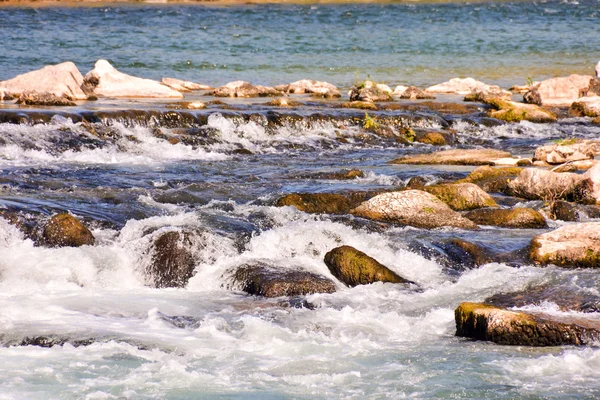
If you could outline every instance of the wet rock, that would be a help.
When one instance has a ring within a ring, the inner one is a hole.
[[[537,211],[530,208],[516,208],[512,209],[480,209],[471,211],[464,215],[467,218],[479,225],[485,225],[496,226],[506,228],[529,229],[546,228],[547,224],[545,219],[542,214]]]
[[[488,117],[499,119],[508,122],[519,122],[524,120],[537,123],[542,123],[555,122],[557,118],[553,113],[533,104],[527,104],[503,100],[496,98],[487,98],[484,102],[492,107],[487,113]]]
[[[279,96],[283,93],[271,87],[259,86],[261,85],[256,86],[244,81],[233,81],[212,91],[210,94],[217,97],[232,97],[245,98],[256,97]]]
[[[77,247],[85,245],[93,245],[95,241],[93,234],[78,219],[67,213],[62,213],[51,217],[43,228],[42,239],[42,243],[50,247]]]
[[[171,103],[167,105],[167,108],[172,109],[188,109],[195,110],[202,109],[206,108],[206,104],[202,102],[196,101],[194,102],[183,102]]]
[[[533,161],[543,161],[551,165],[563,164],[567,162],[591,159],[593,159],[595,154],[600,153],[600,140],[566,140],[559,143],[541,146],[536,149],[534,154]]]
[[[600,322],[582,317],[561,316],[561,317],[507,310],[483,303],[461,303],[455,311],[456,335],[473,339],[491,341],[498,344],[511,345],[544,346],[579,345],[590,345],[600,340]]]
[[[352,199],[349,197],[341,194],[325,193],[318,193],[314,194],[306,193],[301,193],[297,194],[289,194],[282,197],[276,202],[277,207],[286,206],[293,206],[302,212],[313,213],[342,214],[347,213],[360,203],[363,199]]]
[[[534,237],[531,243],[530,252],[530,258],[534,263],[543,265],[552,264],[563,267],[574,268],[600,268],[600,222],[588,222],[584,223],[576,223],[563,226],[553,231],[541,234]]]
[[[578,116],[595,118],[596,117],[600,117],[600,96],[596,95],[597,96],[586,97],[582,97],[576,100],[578,101],[572,103],[569,111],[571,115]]]
[[[277,86],[276,89],[283,91],[281,92],[296,94],[312,94],[327,98],[332,98],[341,97],[339,89],[334,85],[328,82],[311,80],[304,79],[285,85]]]
[[[385,101],[391,101],[392,99],[391,95],[392,91],[387,85],[377,84],[368,80],[363,83],[354,86],[349,93],[350,100],[351,102],[356,101],[372,102]]]
[[[426,154],[408,155],[389,162],[392,164],[404,164],[427,165],[495,165],[498,160],[508,158],[512,158],[510,153],[494,149],[453,149]]]
[[[551,201],[560,199],[585,203],[594,202],[592,195],[592,183],[586,176],[572,173],[558,173],[540,169],[529,168],[522,170],[516,179],[512,180],[509,184],[509,191],[513,195],[527,199],[534,200],[540,199],[546,201]]]
[[[470,93],[465,96],[463,100],[466,101],[480,102],[485,103],[491,98],[508,101],[512,99],[512,93],[508,91],[504,90],[497,86],[487,86],[485,87],[476,89]]]
[[[592,205],[585,205],[558,200],[551,203],[549,209],[549,214],[551,218],[564,221],[579,222],[585,222],[593,219],[600,218],[600,206]]]
[[[533,305],[539,305],[543,303],[550,302],[555,304],[563,311],[592,312],[600,312],[600,297],[587,292],[577,292],[572,288],[561,286],[547,285],[528,288],[525,290],[508,293],[500,293],[487,298],[484,303],[503,308],[522,307]]]
[[[567,77],[561,77],[548,79],[531,88],[524,96],[525,102],[542,106],[564,106],[568,107],[587,91],[592,76],[574,74]]]
[[[467,95],[473,92],[478,91],[490,92],[499,91],[503,91],[497,86],[491,86],[469,77],[467,78],[453,78],[446,82],[432,86],[426,89],[429,93],[437,93],[458,94]]]
[[[427,99],[436,99],[435,95],[419,88],[415,86],[410,86],[403,91],[398,97],[402,99],[418,100]]]
[[[457,181],[457,183],[466,182],[473,183],[482,188],[485,192],[498,193],[504,193],[507,191],[509,182],[517,176],[521,172],[522,168],[518,167],[502,167],[480,166],[475,169],[464,179]]]
[[[162,78],[161,83],[177,91],[181,92],[185,92],[203,90],[210,90],[213,89],[209,86],[189,81],[182,80],[174,78]]]
[[[92,70],[86,74],[83,80],[82,89],[86,94],[101,97],[132,98],[180,98],[184,96],[181,93],[157,81],[131,76],[118,71],[107,60],[98,60]]]
[[[451,262],[459,265],[461,270],[475,268],[488,263],[492,262],[492,258],[488,255],[486,251],[479,246],[470,242],[460,239],[451,239],[451,240],[441,245],[441,246]]]
[[[416,176],[411,178],[410,178],[406,185],[407,188],[421,190],[430,182],[425,178],[420,176]]]
[[[415,141],[420,143],[433,145],[436,146],[444,146],[448,144],[445,137],[441,133],[437,132],[426,132],[424,133],[416,133]]]
[[[345,169],[340,171],[328,172],[319,172],[314,174],[304,175],[300,177],[313,179],[336,180],[349,180],[364,177],[363,171],[356,169]]]
[[[17,104],[27,105],[50,106],[75,106],[76,104],[68,99],[63,97],[59,97],[52,93],[46,92],[41,93],[39,92],[32,92],[28,91],[21,94],[17,100]]]
[[[333,249],[325,255],[324,261],[330,271],[338,280],[351,287],[378,282],[403,283],[407,284],[414,283],[401,277],[368,255],[350,246],[342,246]]]
[[[243,264],[235,271],[233,288],[237,288],[251,295],[262,296],[271,298],[285,296],[298,296],[316,293],[332,293],[336,291],[334,282],[322,276],[302,270],[293,270],[274,268],[262,263]]]
[[[194,250],[196,245],[195,241],[199,240],[199,233],[191,231],[170,231],[161,234],[155,239],[149,251],[151,255],[151,260],[145,272],[150,286],[158,288],[175,287],[185,287],[190,279],[194,274],[195,266]]]
[[[74,63],[70,62],[65,62],[60,64],[48,66],[38,70],[19,75],[12,79],[0,82],[0,92],[4,92],[5,96],[18,97],[24,92],[47,93],[51,94],[59,98],[64,98],[70,100],[85,100],[88,96],[82,91],[81,86],[83,82],[83,77]]]
[[[354,215],[370,219],[386,221],[423,228],[434,228],[446,226],[467,229],[477,229],[476,225],[456,212],[451,209],[443,202],[436,197],[426,192],[419,190],[408,190],[404,191],[386,193],[378,195],[369,200],[362,203],[350,212]]]
[[[462,211],[471,210],[484,207],[499,207],[492,197],[475,184],[469,183],[454,183],[450,184],[443,184],[427,186],[422,190],[434,195],[447,204],[455,211]]]
[[[341,104],[342,109],[343,108],[352,108],[368,110],[376,110],[379,108],[373,102],[361,101],[351,101],[349,102],[345,102]]]
[[[600,78],[596,77],[591,80],[590,81],[588,89],[584,97],[600,96]]]

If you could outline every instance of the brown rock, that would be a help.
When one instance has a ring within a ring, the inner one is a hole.
[[[426,154],[408,155],[389,162],[392,164],[406,164],[425,165],[429,164],[434,165],[495,165],[498,159],[511,158],[510,153],[494,149],[453,149]]]
[[[551,302],[557,305],[563,311],[592,312],[596,312],[600,311],[600,296],[594,295],[587,291],[575,292],[572,287],[549,285],[533,287],[521,291],[506,293],[499,293],[485,299],[484,303],[503,308],[522,307],[530,305],[538,305],[545,302]]]
[[[48,106],[75,106],[75,103],[63,97],[59,97],[51,93],[47,92],[39,93],[41,92],[24,92],[18,97],[17,104],[29,105]]]
[[[444,146],[448,144],[444,136],[438,132],[427,132],[423,134],[416,134],[415,141],[420,143],[433,145],[436,146]]]
[[[591,181],[582,175],[571,173],[558,173],[540,169],[529,168],[522,171],[517,178],[509,183],[509,190],[513,195],[533,200],[539,199],[547,201],[551,201],[561,199],[582,202],[593,202]]]
[[[308,193],[300,193],[298,194],[289,194],[282,197],[276,202],[277,207],[286,206],[293,206],[302,212],[312,213],[345,214],[361,203],[362,199],[353,199],[347,196],[341,194],[323,193],[310,194]]]
[[[352,287],[377,282],[404,283],[414,283],[401,277],[371,257],[360,251],[350,246],[342,246],[333,249],[326,254],[324,260],[331,273],[338,279],[345,284]]]
[[[244,98],[257,97],[276,96],[280,96],[281,92],[272,87],[256,86],[244,81],[235,81],[227,84],[216,89],[212,92],[210,94],[217,97],[235,97]]]
[[[595,118],[600,117],[600,96],[596,95],[597,96],[586,97],[582,97],[576,100],[578,101],[572,103],[569,111],[571,115],[584,117],[588,117]]]
[[[516,208],[512,209],[483,209],[473,210],[464,216],[479,225],[488,225],[508,228],[527,229],[546,228],[547,226],[545,219],[539,212],[530,208]]]
[[[199,237],[198,233],[189,231],[181,232],[177,231],[164,232],[155,240],[150,249],[151,261],[146,270],[150,286],[158,288],[173,287],[185,287],[190,279],[194,274],[195,266],[194,251],[196,244],[195,242]]]
[[[556,115],[549,111],[545,110],[538,106],[533,104],[526,104],[503,100],[496,98],[486,98],[484,102],[492,107],[487,113],[488,117],[499,119],[508,122],[519,122],[524,120],[537,123],[542,123],[555,122],[557,118]]]
[[[435,95],[419,88],[415,86],[411,86],[407,88],[398,97],[402,99],[422,100],[423,99],[436,99]]]
[[[509,182],[517,176],[521,172],[522,168],[518,167],[502,167],[480,166],[475,169],[464,179],[457,181],[457,183],[466,182],[473,183],[479,186],[486,192],[499,192],[504,193],[507,191]]]
[[[44,244],[51,247],[77,247],[85,245],[93,245],[95,241],[93,234],[76,218],[66,213],[61,213],[50,218],[43,229],[42,238]]]
[[[498,206],[491,196],[476,185],[471,183],[454,183],[450,184],[442,184],[423,187],[425,191],[434,195],[447,204],[455,211],[462,211],[485,207],[498,207]]]

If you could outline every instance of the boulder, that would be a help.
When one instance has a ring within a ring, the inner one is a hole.
[[[551,203],[548,211],[550,218],[564,221],[579,222],[585,222],[594,219],[600,218],[600,206],[594,205],[585,205],[558,200]]]
[[[356,169],[342,169],[344,170],[329,172],[319,172],[311,174],[301,175],[300,178],[314,179],[335,180],[350,180],[363,177],[365,176],[362,170]]]
[[[600,222],[588,222],[584,223],[576,223],[563,226],[553,231],[538,235],[533,238],[530,249],[530,258],[534,263],[543,265],[550,264],[571,268],[600,268]]]
[[[569,161],[563,164],[561,164],[552,168],[551,171],[560,173],[567,172],[575,172],[585,170],[589,170],[599,162],[594,159],[587,159],[585,160]]]
[[[596,320],[582,317],[568,316],[550,316],[538,313],[515,311],[511,311],[483,303],[470,303],[466,302],[460,304],[455,311],[456,335],[460,337],[465,337],[477,340],[483,340],[505,345],[550,346],[575,345],[591,345],[600,340],[600,322]]]
[[[587,92],[586,92],[584,97],[587,97],[600,96],[600,78],[597,77],[590,80],[589,86]]]
[[[174,78],[162,78],[161,83],[177,91],[181,92],[185,92],[201,90],[208,90],[212,89],[211,87],[206,85],[200,84],[194,82],[182,80]]]
[[[170,231],[161,234],[155,239],[150,248],[149,252],[151,260],[145,271],[149,285],[156,288],[177,287],[185,287],[192,276],[194,275],[196,262],[194,256],[194,252],[200,239],[200,233],[193,231]]]
[[[569,111],[571,115],[578,116],[595,118],[596,117],[600,117],[600,96],[596,95],[597,96],[583,97],[580,98],[576,101],[572,103]]]
[[[73,62],[65,62],[60,64],[45,67],[39,70],[34,71],[19,75],[12,79],[0,82],[0,92],[4,92],[4,95],[9,95],[12,97],[18,97],[25,92],[49,93],[59,98],[64,98],[68,100],[86,100],[88,96],[82,91],[81,86],[84,79],[76,66]]]
[[[67,213],[61,213],[50,218],[43,228],[42,239],[42,243],[50,247],[77,247],[85,245],[93,245],[96,240],[88,228],[83,225],[78,219]]]
[[[341,97],[339,89],[334,85],[328,82],[305,79],[293,82],[288,85],[281,85],[274,88],[283,91],[281,92],[296,94],[311,94],[321,96],[327,98]]]
[[[493,262],[491,258],[486,252],[486,251],[479,246],[473,243],[460,239],[455,238],[448,241],[441,246],[451,261],[454,260],[463,268],[475,268],[488,263]]]
[[[372,102],[385,101],[391,101],[392,99],[391,95],[392,91],[387,85],[377,84],[368,80],[363,83],[354,86],[349,93],[350,100],[351,102],[356,101]]]
[[[587,290],[581,291],[575,291],[572,286],[554,285],[555,284],[528,288],[524,290],[515,292],[496,294],[485,299],[484,303],[503,308],[522,307],[550,302],[556,304],[561,311],[592,312],[600,312],[600,296],[589,293]]]
[[[435,95],[419,88],[415,86],[411,86],[407,88],[398,97],[402,99],[418,100],[425,99],[436,99]]]
[[[546,228],[547,224],[545,219],[542,214],[537,211],[530,208],[516,208],[512,209],[480,209],[471,211],[464,215],[467,218],[479,225],[483,225],[496,226],[506,228],[529,229]]]
[[[557,116],[551,112],[541,108],[534,104],[527,104],[510,101],[506,101],[498,98],[487,98],[483,101],[492,107],[487,112],[488,117],[502,120],[508,122],[519,122],[523,120],[538,123],[556,122]]]
[[[424,154],[408,155],[389,162],[392,164],[404,164],[427,165],[495,165],[497,161],[508,158],[512,158],[511,154],[504,151],[493,149],[453,149]],[[514,161],[518,163],[519,158],[513,158],[517,161]]]
[[[585,179],[581,186],[589,190],[589,203],[600,203],[600,163],[597,163],[591,168],[583,175]]]
[[[562,164],[569,162],[582,160],[593,159],[596,154],[600,153],[600,140],[571,140],[573,141],[566,140],[559,143],[541,146],[536,149],[534,154],[533,161],[543,161],[548,164],[553,165]]]
[[[512,92],[504,90],[497,86],[486,86],[488,87],[479,88],[466,95],[463,100],[466,101],[481,102],[485,103],[491,98],[503,100],[510,101],[512,97]]]
[[[17,100],[17,104],[27,105],[50,106],[75,106],[76,104],[70,100],[64,97],[59,97],[52,93],[46,92],[23,92]]]
[[[531,88],[524,96],[525,102],[542,106],[564,106],[568,107],[586,92],[589,86],[590,81],[593,77],[586,75],[580,75],[574,74],[567,77],[561,77],[548,79]]]
[[[400,97],[408,88],[407,86],[399,85],[397,85],[393,92],[390,94],[395,97]]]
[[[334,282],[320,275],[298,269],[293,270],[276,268],[270,266],[264,263],[258,262],[241,265],[235,272],[231,288],[235,288],[243,291],[251,295],[261,296],[271,298],[285,296],[301,296],[316,293],[332,293],[336,291]]]
[[[431,131],[425,132],[417,131],[419,132],[415,132],[415,137],[414,141],[417,142],[437,146],[444,146],[448,144],[446,137],[442,134],[438,132]]]
[[[446,82],[432,86],[426,89],[427,92],[432,93],[437,93],[456,94],[467,95],[476,91],[491,92],[503,92],[501,88],[497,86],[491,86],[469,77],[467,78],[453,78]]]
[[[266,105],[278,107],[296,107],[304,105],[301,102],[292,100],[286,97],[280,97],[272,100],[266,103],[263,103]]]
[[[365,197],[357,196],[348,196],[340,194],[330,193],[295,193],[286,195],[278,199],[276,203],[277,207],[288,206],[294,206],[299,210],[304,212],[311,213],[345,214],[361,203]]]
[[[447,226],[466,229],[477,229],[476,225],[456,212],[451,209],[443,202],[436,197],[426,192],[419,190],[408,190],[404,191],[384,193],[376,196],[362,203],[350,212],[354,215],[370,219],[386,221],[423,228],[435,228]]]
[[[401,277],[368,255],[350,246],[342,246],[333,249],[325,255],[324,261],[330,271],[338,280],[351,287],[378,282],[400,283],[409,284],[414,283]]]
[[[477,208],[488,207],[499,207],[491,196],[484,191],[478,186],[472,183],[454,183],[450,184],[442,184],[423,187],[425,191],[436,196],[450,206],[453,210],[458,211],[472,210]]]
[[[256,86],[244,81],[234,81],[227,84],[216,89],[212,92],[210,94],[217,97],[232,97],[245,98],[256,97],[279,96],[283,93],[272,87]]]
[[[502,167],[480,166],[474,170],[465,178],[456,182],[459,183],[466,182],[475,184],[482,188],[485,192],[489,192],[493,193],[498,192],[503,193],[507,191],[509,182],[517,176],[521,172],[522,168],[518,167]]]
[[[572,173],[558,173],[540,169],[529,168],[522,170],[518,177],[509,183],[509,190],[512,195],[532,200],[537,200],[552,201],[560,199],[588,203],[593,201],[592,186],[592,182],[583,175]]]
[[[82,88],[87,95],[94,95],[100,97],[133,98],[183,98],[181,93],[157,81],[131,76],[118,71],[107,60],[98,60],[92,70],[86,74],[83,81]]]

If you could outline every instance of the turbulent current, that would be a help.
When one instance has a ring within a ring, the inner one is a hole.
[[[547,230],[484,228],[474,231],[447,228],[428,230],[371,221],[345,214],[308,214],[289,206],[277,207],[277,199],[286,194],[402,189],[412,177],[421,176],[427,184],[465,178],[474,167],[394,165],[387,162],[402,155],[434,151],[433,145],[406,144],[364,128],[365,111],[329,107],[318,100],[298,96],[305,104],[295,109],[266,108],[263,99],[231,101],[196,111],[167,109],[165,102],[100,100],[68,109],[25,107],[0,102],[0,212],[19,216],[26,226],[39,227],[55,213],[69,212],[88,225],[96,240],[93,246],[51,248],[38,245],[31,235],[0,217],[0,399],[378,399],[382,398],[559,399],[600,397],[600,350],[596,347],[509,347],[455,337],[454,309],[463,301],[480,302],[494,295],[548,284],[599,297],[600,277],[596,271],[533,267],[522,254],[534,235],[565,224],[551,219]],[[506,85],[558,74],[590,73],[598,58],[598,1],[570,1],[464,4],[309,5],[216,7],[115,5],[86,8],[0,8],[0,80],[65,59],[75,61],[84,74],[97,58],[108,58],[123,72],[153,78],[173,76],[215,85],[242,78],[258,84],[278,84],[304,78],[326,79],[344,88],[365,74],[389,83],[430,85],[461,74]],[[370,116],[416,129],[453,132],[452,148],[491,147],[530,157],[537,146],[565,138],[598,138],[600,127],[583,118],[568,118],[552,124],[502,123],[488,119],[476,106],[469,115],[442,114],[429,110],[368,111]],[[232,282],[235,268],[253,261],[285,270],[303,270],[321,275],[335,282],[335,293],[270,299],[246,294]],[[190,242],[195,274],[183,288],[151,288],[148,273],[152,244],[163,232],[199,232]],[[382,282],[348,288],[332,275],[323,260],[326,252],[345,244],[365,252],[416,285],[409,287]],[[477,268],[457,260],[442,244],[456,238],[476,243],[499,260]],[[526,306],[550,314],[565,314],[556,303],[542,302]],[[328,173],[357,168],[365,174],[350,180],[333,179]],[[497,195],[500,206],[515,206],[512,199]],[[522,202],[516,205],[541,209],[542,201]]]

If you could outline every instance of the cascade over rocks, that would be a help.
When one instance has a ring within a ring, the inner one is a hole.
[[[332,293],[336,291],[335,283],[328,278],[306,271],[298,269],[291,269],[275,268],[261,262],[253,262],[241,266],[236,269],[233,276],[233,284],[228,287],[230,289],[239,289],[251,295],[261,296],[271,298],[285,296],[301,296],[316,293]]]
[[[420,190],[408,190],[404,191],[384,193],[376,196],[371,199],[360,204],[358,207],[351,211],[353,215],[370,219],[391,222],[423,228],[435,228],[447,226],[465,229],[478,229],[475,224],[450,208],[443,202],[433,195]]]
[[[88,97],[81,88],[84,79],[76,66],[73,62],[65,62],[60,64],[48,66],[38,70],[19,75],[9,80],[0,82],[0,100],[3,96],[18,97],[24,93],[30,93],[49,94],[69,100],[86,100]]]
[[[198,247],[202,245],[202,238],[201,233],[196,231],[185,230],[183,231],[170,231],[162,233],[155,239],[150,248],[151,260],[145,271],[150,286],[158,288],[175,287],[185,287],[190,279],[194,274],[196,262],[194,256],[194,252]]]
[[[442,184],[423,187],[423,190],[434,195],[447,204],[455,211],[462,211],[485,207],[499,207],[492,197],[476,185],[472,183],[454,183],[450,184]]]
[[[88,228],[83,225],[78,219],[67,213],[61,213],[50,218],[43,228],[42,237],[42,244],[51,247],[77,247],[85,245],[93,245],[96,240]]]
[[[466,302],[461,304],[455,309],[456,335],[462,337],[466,337],[477,340],[483,340],[505,345],[550,346],[573,345],[590,345],[600,340],[600,321],[581,317],[560,317],[517,311],[511,311],[483,303],[472,303]]]
[[[580,75],[574,74],[567,77],[561,77],[545,80],[530,89],[524,96],[525,102],[542,106],[569,106],[579,98],[583,96],[587,91],[592,77],[587,75]]]
[[[350,246],[340,246],[329,251],[325,256],[324,261],[330,271],[338,280],[351,287],[368,284],[376,282],[384,282],[410,284],[415,283],[401,277],[391,270],[366,254]]]
[[[225,85],[215,89],[211,94],[217,97],[230,97],[247,98],[256,97],[279,96],[283,93],[282,92],[272,87],[267,87],[258,85],[256,86],[244,81],[234,81],[228,83]]]
[[[100,97],[133,98],[182,98],[183,94],[157,81],[136,77],[122,73],[116,69],[107,60],[98,60],[92,70],[85,75],[82,86],[83,91],[88,94]]]
[[[545,265],[552,264],[563,267],[572,268],[600,268],[600,222],[588,222],[584,223],[576,223],[563,226],[553,231],[541,234],[534,237],[531,243],[530,254],[530,259],[537,264]]]
[[[471,211],[464,215],[467,218],[479,225],[485,225],[496,226],[505,228],[530,229],[546,228],[547,224],[545,219],[542,214],[535,210],[530,208],[516,208],[512,209],[480,209]]]

